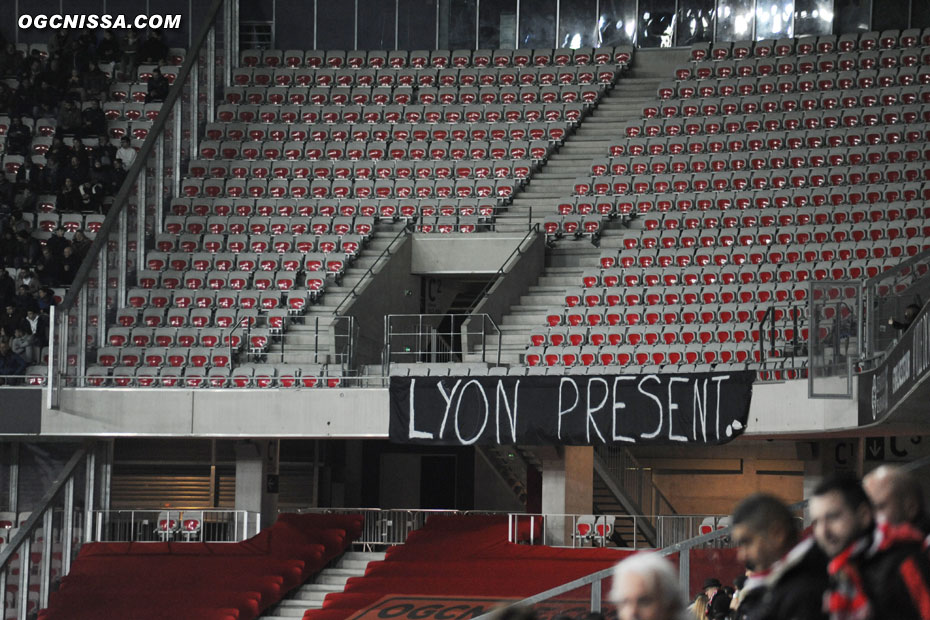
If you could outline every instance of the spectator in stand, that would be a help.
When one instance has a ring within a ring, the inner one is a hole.
[[[653,553],[646,552],[631,556],[616,565],[613,575],[613,584],[608,598],[617,606],[617,615],[619,620],[683,620],[687,618],[685,601],[678,584],[678,577],[669,561]]]
[[[98,137],[98,144],[92,149],[91,154],[92,158],[100,161],[103,166],[107,167],[111,167],[116,157],[116,148],[108,142],[109,141],[104,134]]]
[[[119,190],[123,183],[127,175],[127,170],[124,168],[122,160],[116,159],[113,163],[113,169],[111,175],[112,180],[111,183],[111,193],[115,195]]]
[[[19,268],[30,265],[39,257],[39,241],[32,237],[30,232],[26,230],[21,230],[16,233],[16,253],[15,266]]]
[[[138,33],[131,28],[120,46],[121,50],[119,73],[120,80],[129,81],[134,79],[136,70],[138,65],[138,56],[141,43]]]
[[[162,39],[161,33],[151,28],[146,39],[141,45],[139,49],[138,60],[138,64],[151,64],[162,65],[167,64],[167,60],[169,49]]]
[[[923,491],[919,480],[911,473],[890,465],[882,465],[865,476],[863,480],[863,486],[872,504],[876,518],[891,524],[909,523],[926,535],[930,534],[930,522],[926,510]]]
[[[127,136],[120,139],[120,146],[116,153],[116,158],[121,161],[124,169],[128,170],[134,161],[136,156],[136,150],[131,145],[130,139]]]
[[[100,106],[100,102],[96,99],[90,99],[87,107],[81,112],[82,122],[81,136],[85,138],[102,136],[106,136],[106,131],[107,125],[105,116]]]
[[[55,161],[57,164],[62,165],[67,162],[70,157],[70,149],[65,145],[61,136],[57,134],[53,139],[52,144],[46,154],[46,158],[47,162]]]
[[[707,617],[712,620],[723,620],[729,611],[730,597],[723,589],[722,583],[716,578],[708,578],[704,584],[703,591],[708,598]]]
[[[89,250],[92,242],[87,238],[83,232],[79,230],[80,231],[76,231],[70,245],[73,253],[77,258],[79,262],[83,260]]]
[[[0,82],[0,114],[9,114],[15,109],[15,90],[14,92],[6,82]]]
[[[89,182],[85,182],[78,186],[78,193],[80,201],[80,210],[84,212],[90,211],[99,213],[101,208],[103,188],[101,185],[95,185]]]
[[[55,305],[54,292],[48,287],[42,287],[37,294],[36,303],[40,313],[47,316],[51,307]]]
[[[48,52],[50,57],[59,56],[68,47],[69,43],[68,37],[69,31],[65,29],[59,29],[54,34],[47,46]]]
[[[0,384],[8,385],[17,383],[15,377],[22,376],[26,367],[26,363],[24,359],[12,351],[8,340],[0,340]]]
[[[5,304],[3,312],[0,315],[0,329],[2,337],[10,337],[14,334],[16,327],[21,326],[25,314],[16,305],[14,300],[8,300]]]
[[[0,55],[0,77],[4,77],[17,76],[21,68],[22,58],[16,48],[14,43],[6,43],[4,50]]]
[[[61,273],[60,282],[63,286],[70,286],[73,281],[77,271],[80,266],[81,260],[73,252],[72,246],[66,246],[63,252],[60,273]]]
[[[15,233],[9,225],[6,225],[0,237],[0,267],[15,267],[18,254],[18,246]],[[14,288],[14,296],[15,294],[15,286]]]
[[[157,66],[152,72],[152,76],[148,81],[147,85],[148,89],[146,100],[148,102],[159,102],[164,101],[168,94],[170,88],[170,84],[167,79]]]
[[[36,164],[32,157],[25,160],[25,163],[17,170],[15,188],[17,191],[21,191],[28,187],[34,192],[38,190],[40,183],[42,168]]]
[[[857,478],[846,474],[838,474],[824,480],[814,491],[809,507],[815,541],[831,559],[828,565],[830,585],[826,602],[831,620],[851,620],[865,618],[872,620],[925,620],[929,615],[930,587],[930,560],[923,547],[923,534],[908,523],[892,525],[886,522],[875,523],[873,510],[865,491]]]
[[[6,268],[0,266],[0,306],[5,306],[7,302],[12,300],[15,294],[15,283]]]
[[[13,206],[15,197],[16,187],[12,182],[10,182],[6,174],[0,174],[0,203],[5,204],[11,207]],[[24,166],[19,169],[22,169]]]
[[[76,135],[82,130],[82,115],[79,109],[71,99],[65,99],[62,103],[58,113],[58,132],[64,135]]]
[[[921,303],[919,298],[918,298],[906,307],[904,311],[903,321],[899,321],[890,317],[887,323],[895,329],[903,332],[907,330],[921,312]]]
[[[13,207],[21,213],[34,213],[36,210],[38,202],[38,198],[34,191],[29,186],[23,189],[22,193],[18,194],[14,200]]]
[[[26,155],[32,136],[32,130],[24,124],[21,116],[16,116],[12,118],[9,128],[7,131],[6,149],[8,154],[19,155]]]
[[[34,298],[26,285],[20,285],[17,289],[17,294],[14,300],[15,305],[23,316],[26,310],[26,309],[32,305],[34,301]]]
[[[708,597],[702,592],[697,595],[692,603],[688,608],[691,616],[695,620],[705,620],[707,616],[708,604]]]
[[[759,493],[746,498],[734,509],[732,538],[738,549],[738,557],[754,575],[745,582],[736,617],[751,620],[827,620],[823,610],[824,593],[828,587],[827,570],[827,558],[810,537],[801,542],[797,523],[788,507],[775,497]]]
[[[57,195],[56,203],[56,207],[59,212],[69,213],[78,212],[81,206],[81,200],[71,176],[66,177]]]
[[[109,84],[109,79],[105,73],[96,62],[90,64],[89,68],[83,75],[83,87],[86,97],[93,99],[107,99]]]
[[[107,194],[112,194],[112,183],[113,179],[112,168],[103,166],[99,159],[94,159],[92,168],[89,172],[88,177],[92,185],[101,187],[101,191]]]
[[[75,68],[71,70],[70,75],[66,81],[64,87],[65,96],[74,98],[75,100],[80,101],[85,100],[85,93],[83,83],[83,78],[79,70]]]
[[[100,63],[112,63],[119,62],[122,56],[119,41],[115,35],[113,30],[106,30],[103,35],[97,47],[97,58]]]
[[[28,309],[24,320],[25,334],[30,337],[30,344],[31,348],[28,358],[37,359],[42,347],[48,346],[48,317],[43,315],[38,312],[38,307],[34,304]]]
[[[88,177],[88,169],[80,155],[75,154],[70,157],[67,167],[64,169],[63,174],[65,179],[70,179],[75,186],[77,186],[85,181]]]
[[[20,271],[15,282],[18,289],[21,287],[25,287],[29,295],[32,296],[38,291],[41,285],[40,281],[32,270],[27,268]]]
[[[58,271],[60,263],[60,256],[55,254],[52,250],[48,242],[42,247],[41,254],[34,266],[35,271],[38,277],[45,283],[56,283],[59,279]],[[49,241],[56,238],[54,235]]]
[[[10,346],[12,351],[23,358],[27,365],[34,363],[34,358],[32,355],[32,337],[26,333],[23,327],[19,327],[14,330],[14,334],[10,341]]]
[[[32,115],[37,118],[43,116],[54,116],[58,114],[62,95],[62,91],[54,83],[40,78],[36,83],[38,85],[37,90],[31,97],[34,103],[32,110]]]
[[[63,175],[58,157],[47,157],[47,162],[41,173],[40,182],[40,189],[46,193],[57,193],[61,188],[63,181]]]

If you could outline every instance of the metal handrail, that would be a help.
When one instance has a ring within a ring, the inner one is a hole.
[[[791,343],[792,347],[792,358],[799,347],[798,325],[799,319],[799,313],[803,311],[803,304],[795,304],[787,303],[779,304],[775,303],[768,306],[759,324],[759,352],[760,354],[759,363],[764,364],[766,360],[765,341],[765,326],[767,322],[771,324],[769,343],[769,354],[775,350],[775,314],[776,308],[787,308],[790,313],[794,324],[793,335]]]
[[[522,256],[523,252],[523,246],[531,236],[537,234],[539,230],[539,223],[531,224],[527,232],[511,253],[506,257],[499,268],[480,293],[476,296],[475,300],[467,310],[465,314],[471,314],[489,295],[492,288],[507,271],[505,270],[515,256]]]
[[[78,270],[72,283],[59,306],[59,312],[66,312],[74,305],[80,290],[86,283],[90,273],[94,269],[101,249],[107,244],[109,235],[128,203],[128,199],[133,187],[154,149],[157,141],[164,133],[170,114],[168,113],[180,99],[188,77],[199,58],[199,54],[221,6],[225,0],[214,0],[204,16],[204,24],[175,79],[161,108],[164,113],[158,115],[148,135],[127,174],[96,236]],[[178,175],[179,171],[175,169],[174,174]]]
[[[357,296],[356,292],[362,284],[367,282],[373,274],[374,268],[379,265],[383,257],[390,255],[395,244],[400,237],[409,235],[411,232],[408,226],[404,226],[397,234],[388,245],[362,275],[359,280],[346,295],[333,311],[333,315],[339,315],[343,314],[344,308],[350,300]]]

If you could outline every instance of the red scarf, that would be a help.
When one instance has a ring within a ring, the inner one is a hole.
[[[842,552],[833,558],[828,565],[828,572],[834,584],[826,597],[826,610],[832,620],[867,620],[872,617],[872,609],[864,588],[858,564],[860,560],[872,557],[877,553],[888,549],[897,543],[922,541],[923,537],[913,526],[906,524],[890,525],[881,521],[876,527],[871,537],[865,536],[856,540]]]

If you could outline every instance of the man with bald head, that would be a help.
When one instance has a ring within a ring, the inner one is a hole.
[[[895,466],[883,465],[874,470],[864,477],[863,485],[872,505],[876,518],[892,525],[908,523],[920,530],[925,536],[930,534],[930,522],[925,511],[923,491],[916,476]]]

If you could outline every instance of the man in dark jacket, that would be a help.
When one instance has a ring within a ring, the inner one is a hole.
[[[885,521],[891,524],[909,523],[926,535],[930,535],[930,518],[927,514],[922,487],[919,480],[911,473],[891,465],[882,465],[865,476],[863,480],[863,486],[872,504],[876,519]]]
[[[14,377],[23,375],[26,367],[26,361],[20,356],[12,351],[7,340],[0,340],[0,384],[8,384],[17,382]]]
[[[776,497],[760,493],[748,497],[737,506],[733,515],[733,540],[738,546],[738,556],[752,572],[741,593],[741,601],[735,618],[751,620],[826,620],[823,610],[823,597],[828,585],[826,556],[813,543],[812,538],[800,542],[797,523],[788,507]]]
[[[828,571],[830,582],[826,604],[831,620],[927,620],[930,616],[930,560],[923,546],[923,534],[908,523],[893,525],[883,521],[876,525],[871,504],[858,478],[847,475],[837,475],[826,479],[816,488],[810,502],[810,513],[816,542],[829,557]]]

